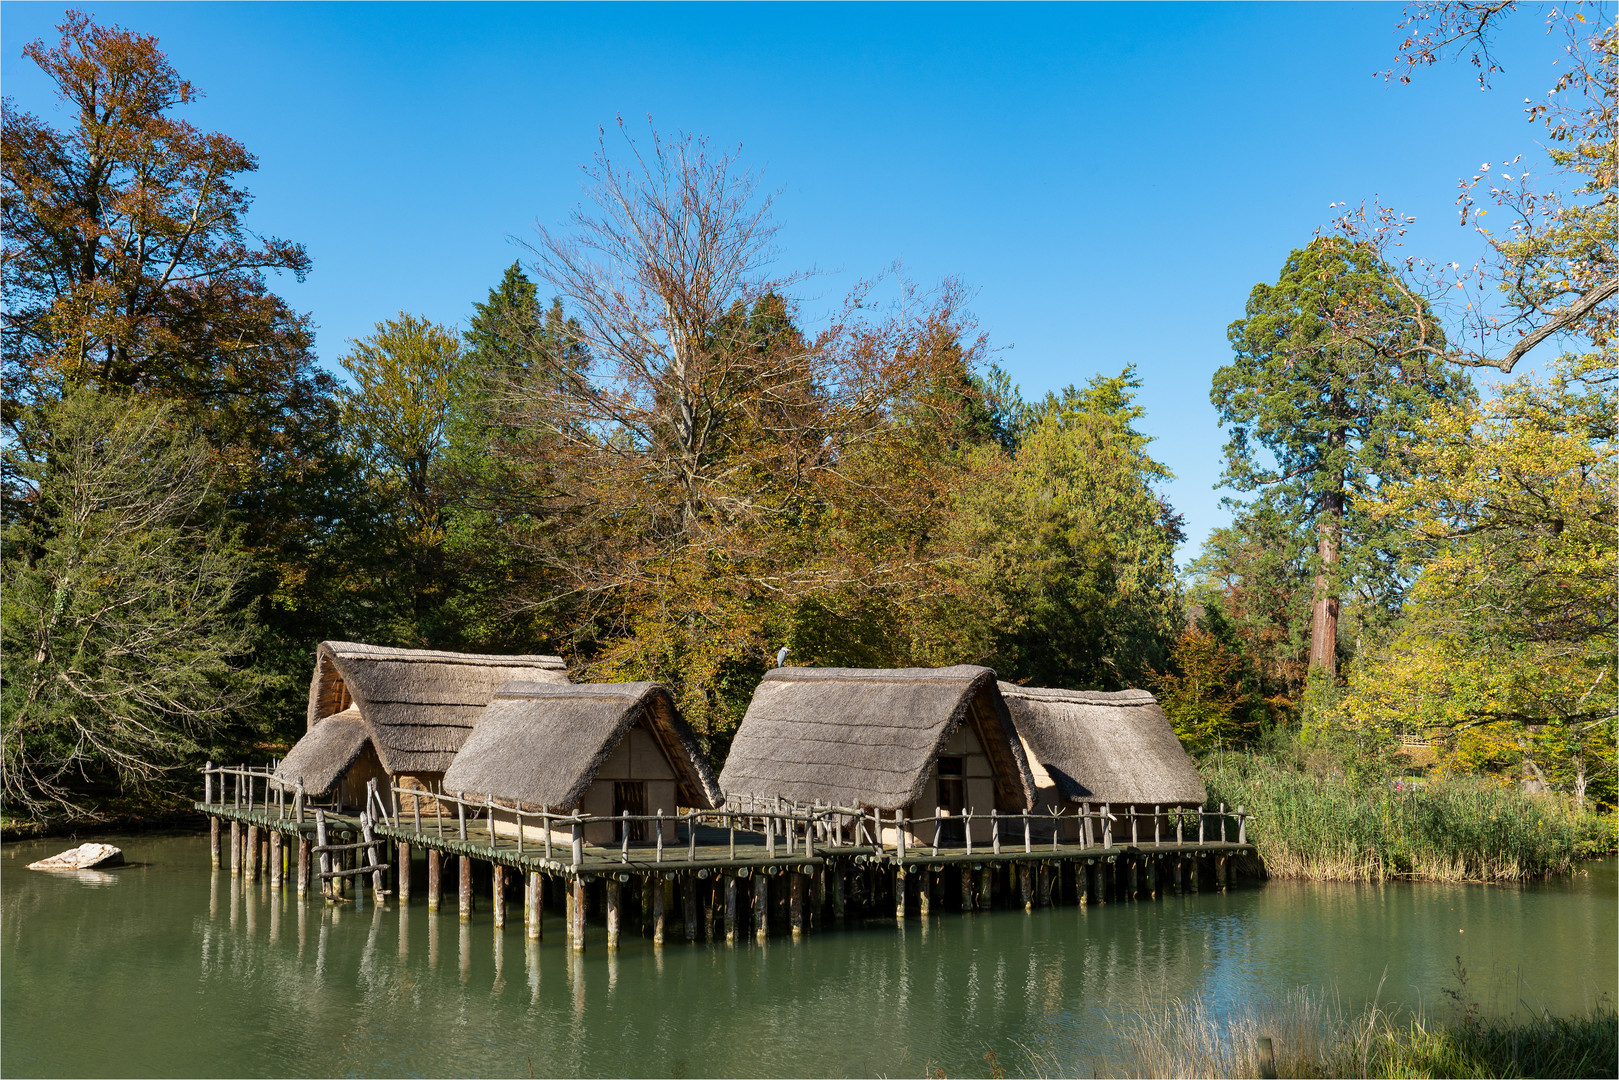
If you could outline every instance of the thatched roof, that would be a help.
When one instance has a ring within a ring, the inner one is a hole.
[[[576,809],[599,771],[631,727],[638,722],[653,735],[676,774],[676,799],[684,806],[709,809],[720,806],[720,790],[690,727],[680,716],[667,689],[656,683],[574,684],[515,682],[503,685],[444,776],[444,790],[561,811]]]
[[[324,718],[306,733],[292,748],[276,770],[275,777],[293,788],[301,781],[308,795],[325,796],[361,755],[370,737],[369,732],[357,709],[351,708],[343,712]]]
[[[566,669],[560,657],[540,655],[497,656],[392,648],[344,642],[322,642],[317,648],[317,660],[309,697],[308,724],[312,731],[321,719],[355,704],[369,729],[381,763],[390,774],[443,772],[500,686],[514,680],[567,683]]]
[[[1112,693],[1032,688],[1003,683],[999,686],[1016,726],[1037,761],[1051,775],[1061,797],[1068,801],[1119,804],[1200,805],[1206,800],[1206,790],[1194,766],[1153,695],[1140,689]]]
[[[920,795],[935,757],[960,724],[970,723],[992,766],[998,802],[1021,807],[1031,805],[1035,785],[991,669],[966,665],[935,669],[858,669],[781,667],[770,670],[755,692],[719,779],[725,794],[771,799],[778,795],[804,804],[818,800],[838,805],[894,810],[908,806]]]

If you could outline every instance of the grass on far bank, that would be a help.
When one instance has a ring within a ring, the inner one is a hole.
[[[1579,810],[1564,796],[1527,794],[1519,787],[1468,776],[1420,782],[1356,781],[1347,776],[1303,771],[1262,754],[1215,753],[1199,763],[1211,804],[1241,805],[1253,816],[1247,834],[1270,876],[1330,880],[1379,880],[1401,876],[1443,881],[1521,881],[1570,871],[1575,861],[1614,850],[1615,819],[1611,811]]]
[[[1261,1057],[1261,1038],[1270,1039],[1276,1077],[1610,1077],[1619,1075],[1619,1021],[1612,1000],[1605,1000],[1586,1015],[1563,1018],[1543,1014],[1495,1018],[1479,1016],[1475,1006],[1465,1006],[1457,1020],[1445,1023],[1419,1012],[1398,1016],[1373,1003],[1358,1015],[1350,1015],[1329,995],[1299,988],[1282,1002],[1219,1017],[1201,997],[1171,1001],[1114,1024],[1127,1049],[1123,1075],[1145,1077],[1256,1077],[1268,1074]]]

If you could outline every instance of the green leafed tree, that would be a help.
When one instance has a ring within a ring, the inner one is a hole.
[[[460,336],[453,330],[402,311],[397,319],[379,321],[371,335],[351,341],[351,350],[339,360],[355,384],[342,395],[343,426],[354,453],[363,462],[373,497],[385,510],[376,535],[379,574],[387,578],[396,607],[394,624],[383,632],[400,644],[422,644],[434,637],[433,618],[444,597],[443,552],[449,495],[442,480],[442,461],[455,400],[460,388],[463,368]]]
[[[245,672],[257,631],[240,597],[252,563],[225,517],[211,457],[168,407],[121,394],[81,388],[55,403],[35,408],[5,456],[7,516],[4,533],[3,678],[3,790],[7,812],[34,815],[90,813],[97,785],[117,785],[126,795],[160,785],[176,766],[196,757],[250,705],[259,681]]]
[[[1418,425],[1435,403],[1472,400],[1471,383],[1430,352],[1403,348],[1402,341],[1433,343],[1438,333],[1426,305],[1399,281],[1396,271],[1380,259],[1373,245],[1327,236],[1289,254],[1276,283],[1255,285],[1244,313],[1227,331],[1235,359],[1215,373],[1210,398],[1229,431],[1223,480],[1241,492],[1265,491],[1290,517],[1295,528],[1313,534],[1309,668],[1336,673],[1341,599],[1350,594],[1366,614],[1397,609],[1401,587],[1388,534],[1364,513],[1363,504],[1399,462]],[[1345,324],[1371,328],[1358,337],[1340,331]]]
[[[1083,387],[1070,387],[1025,410],[1030,418],[1014,455],[992,445],[978,454],[962,500],[961,525],[971,534],[965,545],[974,563],[973,606],[991,609],[994,665],[1006,675],[1041,685],[1108,688],[1144,685],[1152,671],[1164,668],[1179,618],[1173,555],[1181,536],[1181,520],[1158,490],[1173,474],[1147,452],[1150,439],[1136,427],[1144,412],[1134,399],[1140,383],[1132,366],[1116,376],[1097,376]]]

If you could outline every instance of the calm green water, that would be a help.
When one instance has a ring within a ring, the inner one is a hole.
[[[1438,1005],[1459,956],[1471,975],[1469,990],[1488,1008],[1509,1008],[1519,974],[1525,1001],[1561,1012],[1582,1011],[1619,982],[1619,884],[1612,859],[1571,880],[1524,889],[1397,884],[1383,887],[1278,883],[1148,903],[934,918],[736,947],[676,944],[659,950],[636,938],[613,956],[597,941],[583,957],[567,951],[560,918],[548,920],[543,945],[527,946],[515,903],[508,927],[497,936],[486,910],[467,926],[450,913],[429,916],[420,898],[409,908],[330,908],[209,873],[205,837],[110,837],[136,865],[105,873],[49,874],[26,871],[25,863],[70,845],[60,841],[7,845],[0,854],[0,1066],[6,1076],[122,1076],[519,1075],[633,1076],[920,1075],[936,1065],[952,1076],[984,1075],[988,1050],[1012,1073],[1106,1075],[1114,1048],[1107,1022],[1143,1002],[1199,992],[1222,1004],[1280,996],[1295,985],[1333,987],[1352,1005],[1368,999],[1383,979],[1381,1001]]]

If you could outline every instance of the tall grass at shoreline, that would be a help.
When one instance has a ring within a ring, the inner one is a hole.
[[[1562,797],[1525,794],[1521,789],[1466,776],[1402,786],[1356,783],[1347,777],[1306,773],[1257,755],[1219,754],[1200,763],[1211,804],[1241,805],[1254,816],[1247,832],[1270,876],[1359,882],[1405,876],[1442,881],[1521,881],[1569,871],[1576,860],[1613,849],[1613,816],[1577,811]]]
[[[1127,1049],[1121,1075],[1145,1077],[1255,1077],[1267,1074],[1259,1040],[1269,1038],[1277,1077],[1612,1077],[1619,1072],[1619,1019],[1608,999],[1583,1016],[1560,1018],[1544,1014],[1515,1017],[1482,1017],[1470,1006],[1453,1022],[1442,1022],[1419,1012],[1399,1015],[1372,1003],[1357,1015],[1349,1014],[1335,997],[1299,987],[1284,1000],[1220,1016],[1202,997],[1170,1001],[1111,1024]]]

